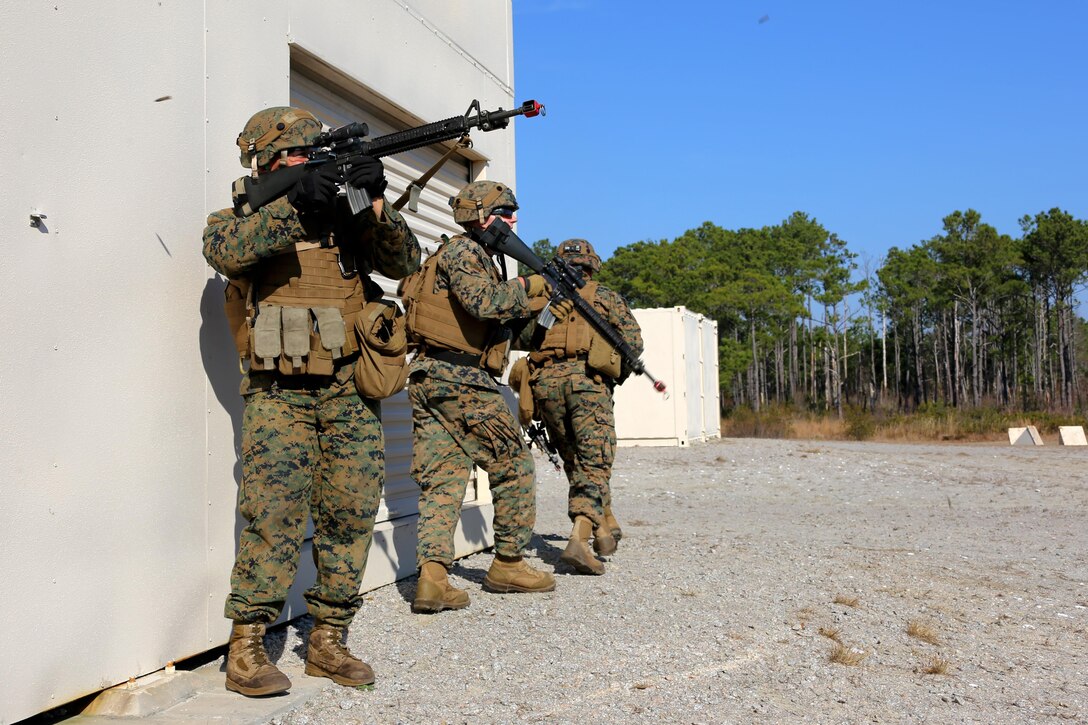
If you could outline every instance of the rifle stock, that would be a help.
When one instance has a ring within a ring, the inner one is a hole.
[[[628,368],[633,372],[647,377],[657,392],[665,393],[666,385],[648,372],[640,358],[618,332],[577,291],[586,284],[580,273],[559,256],[547,264],[537,255],[515,234],[504,220],[496,217],[487,228],[470,230],[469,235],[477,242],[509,256],[543,276],[551,286],[556,297],[571,300],[575,308],[606,341],[619,352]]]

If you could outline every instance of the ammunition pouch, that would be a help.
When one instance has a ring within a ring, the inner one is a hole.
[[[250,369],[262,371],[275,370],[284,375],[333,375],[334,361],[354,354],[359,348],[354,334],[348,337],[344,320],[338,308],[304,308],[265,303],[261,307],[250,331],[249,344]]]
[[[366,304],[355,320],[355,331],[358,337],[360,353],[354,372],[355,386],[362,397],[379,400],[389,397],[401,391],[405,386],[408,374],[406,362],[407,342],[405,317],[396,304],[385,300],[376,300]]]

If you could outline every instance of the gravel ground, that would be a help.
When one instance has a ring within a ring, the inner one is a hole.
[[[538,520],[531,561],[557,573],[557,590],[545,595],[493,595],[479,588],[492,556],[485,552],[457,562],[451,578],[473,596],[469,609],[430,616],[410,613],[415,578],[372,592],[350,631],[349,646],[375,667],[379,680],[372,690],[328,686],[318,698],[275,723],[540,723],[941,722],[1088,722],[1088,537],[1085,465],[1088,449],[983,445],[919,445],[726,439],[688,448],[621,448],[614,472],[615,508],[625,534],[603,577],[578,576],[558,560],[568,532],[564,481],[539,458]],[[280,633],[281,661],[298,663],[309,621]],[[830,661],[839,644],[842,663]]]

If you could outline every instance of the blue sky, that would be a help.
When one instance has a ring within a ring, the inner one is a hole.
[[[890,246],[907,247],[941,232],[941,218],[957,209],[975,208],[1001,232],[1019,237],[1018,218],[1057,206],[1088,219],[1088,0],[917,0],[908,3],[852,0],[732,0],[664,3],[639,0],[514,0],[515,100],[537,99],[547,104],[546,118],[517,121],[518,234],[527,241],[586,237],[607,257],[617,247],[645,239],[672,239],[707,220],[729,229],[777,224],[795,210],[805,211],[848,242],[850,249],[876,263]]]

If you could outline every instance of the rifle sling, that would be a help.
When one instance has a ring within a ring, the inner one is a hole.
[[[467,132],[433,165],[422,175],[408,185],[404,193],[392,204],[393,208],[399,211],[407,204],[411,196],[411,192],[414,186],[422,191],[426,184],[457,151],[471,146],[471,140]]]

